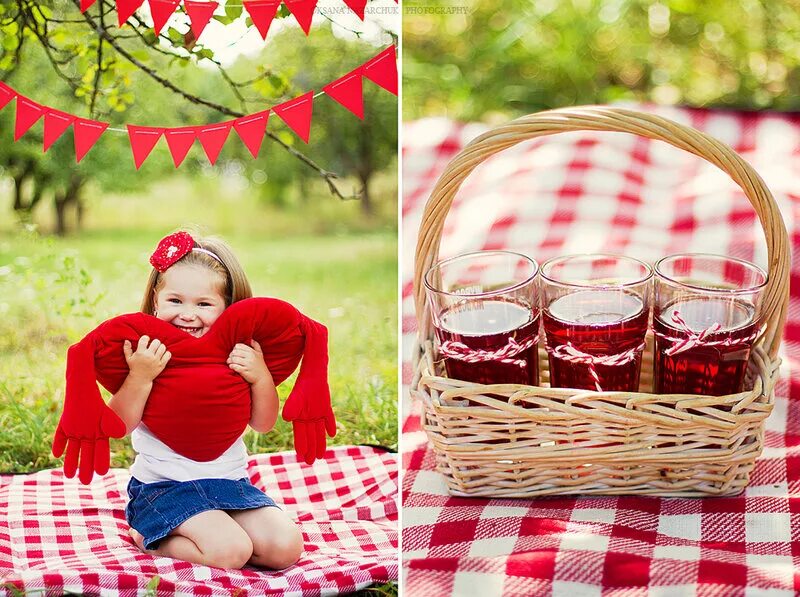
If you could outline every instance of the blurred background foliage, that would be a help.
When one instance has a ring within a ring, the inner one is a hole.
[[[605,104],[622,100],[703,107],[725,107],[741,109],[797,110],[800,106],[800,12],[799,0],[536,0],[505,0],[500,3],[489,0],[406,0],[403,26],[404,44],[404,118],[409,120],[435,114],[466,121],[492,121],[550,108],[587,104]]]
[[[124,129],[126,124],[172,127],[213,123],[264,109],[326,84],[353,69],[397,38],[392,31],[373,31],[368,40],[357,30],[344,30],[318,17],[308,38],[295,26],[280,26],[288,13],[282,10],[261,50],[223,62],[203,40],[211,34],[209,26],[200,41],[194,40],[185,19],[173,18],[157,39],[143,10],[121,28],[116,27],[116,13],[110,0],[98,0],[83,17],[72,0],[17,0],[0,4],[0,78],[22,94],[39,103],[83,117],[110,122],[112,128]],[[148,193],[162,181],[183,181],[186,194],[198,185],[215,187],[222,178],[220,193],[232,193],[263,205],[265,213],[328,210],[331,203],[343,208],[335,228],[348,227],[359,230],[396,227],[397,98],[368,81],[365,85],[365,118],[363,122],[326,95],[315,100],[310,143],[306,145],[273,114],[259,157],[254,160],[233,130],[215,167],[211,167],[198,141],[177,172],[163,138],[139,171],[135,170],[126,132],[108,130],[80,164],[75,165],[71,129],[46,153],[41,152],[43,124],[40,120],[20,141],[13,142],[14,103],[0,112],[0,230],[30,223],[62,235],[83,225],[109,194],[134,196]],[[227,26],[249,20],[239,4],[214,17]]]

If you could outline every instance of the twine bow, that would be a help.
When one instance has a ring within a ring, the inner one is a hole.
[[[538,343],[538,335],[528,339],[522,343],[518,343],[514,338],[509,337],[507,345],[495,351],[479,350],[481,349],[474,350],[468,346],[460,342],[454,341],[446,341],[442,343],[439,350],[442,355],[446,357],[470,363],[475,363],[493,361],[497,361],[508,364],[514,364],[520,367],[524,367],[527,362],[523,359],[514,359],[513,357],[526,350]]]
[[[626,351],[620,353],[608,355],[593,355],[582,351],[575,347],[570,341],[565,344],[557,346],[550,352],[554,357],[568,362],[584,364],[588,366],[589,372],[594,382],[597,391],[602,392],[603,390],[600,383],[600,379],[595,367],[596,365],[619,366],[626,364],[634,360],[638,354],[644,350],[645,346],[644,342],[637,346]]]
[[[677,311],[673,311],[671,318],[672,322],[675,323],[680,331],[686,333],[687,337],[674,337],[659,332],[655,332],[656,336],[674,344],[663,353],[669,356],[673,356],[691,349],[697,346],[733,346],[748,343],[755,339],[757,335],[757,331],[755,331],[747,337],[739,338],[732,338],[729,336],[720,340],[708,340],[709,336],[719,331],[723,327],[718,322],[699,332],[693,331],[686,323]]]

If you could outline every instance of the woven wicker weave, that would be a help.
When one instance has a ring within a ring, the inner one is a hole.
[[[512,121],[473,140],[447,165],[425,207],[416,250],[414,286],[419,335],[414,354],[415,375],[411,394],[424,402],[424,427],[434,448],[438,470],[445,476],[450,494],[462,496],[522,497],[571,494],[645,494],[665,496],[733,495],[742,492],[762,448],[764,424],[773,407],[773,392],[779,365],[777,354],[786,317],[790,260],[787,234],[776,203],[759,175],[730,148],[701,132],[654,115],[619,108],[585,107],[541,112]],[[507,385],[480,385],[448,378],[435,352],[434,331],[422,280],[424,273],[437,261],[444,221],[460,185],[476,166],[494,154],[523,141],[560,132],[587,130],[627,132],[663,141],[701,157],[723,170],[742,188],[757,213],[765,233],[768,252],[768,282],[761,301],[766,325],[751,354],[743,393],[719,397],[651,394],[653,359],[651,335],[643,358],[640,393],[600,392],[549,387],[548,359],[542,345],[539,350],[541,386]]]

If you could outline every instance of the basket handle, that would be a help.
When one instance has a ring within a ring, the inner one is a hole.
[[[771,358],[776,357],[786,319],[789,297],[789,280],[790,257],[787,232],[778,207],[771,193],[755,170],[728,146],[695,129],[655,115],[627,109],[598,106],[587,106],[546,111],[522,117],[485,133],[472,141],[453,158],[439,178],[425,206],[416,247],[414,281],[415,305],[420,339],[433,337],[431,314],[427,308],[423,278],[428,269],[437,262],[444,222],[454,198],[461,185],[474,168],[494,154],[524,141],[561,132],[594,130],[631,133],[665,142],[703,158],[728,174],[742,189],[754,208],[764,230],[768,253],[768,279],[762,302],[762,311],[768,318],[764,336],[765,346]]]

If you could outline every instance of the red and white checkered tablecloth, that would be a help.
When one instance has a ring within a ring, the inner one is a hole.
[[[247,467],[253,483],[277,501],[299,524],[305,537],[305,551],[299,563],[283,571],[271,572],[249,567],[242,570],[227,570],[142,554],[130,539],[124,513],[128,472],[116,468],[87,487],[64,477],[60,470],[48,470],[30,475],[0,475],[0,594],[13,595],[12,586],[29,594],[59,595],[65,593],[86,595],[125,596],[142,594],[155,575],[159,577],[156,595],[329,595],[346,594],[370,585],[397,580],[398,516],[397,455],[365,447],[335,447],[312,466],[299,463],[291,452],[252,456]]]
[[[777,384],[775,408],[767,423],[764,449],[745,494],[736,498],[670,499],[642,497],[586,497],[526,500],[453,498],[448,495],[419,422],[420,404],[412,404],[404,391],[403,458],[403,583],[405,597],[440,596],[666,596],[698,595],[786,597],[800,594],[800,266],[793,262],[791,279],[792,299],[782,352],[782,378]],[[651,262],[669,253],[695,251],[727,254],[766,265],[766,248],[756,215],[736,184],[714,166],[664,143],[619,133],[580,132],[550,136],[512,147],[479,166],[464,183],[445,222],[441,258],[472,250],[505,248],[529,254],[540,262],[558,254],[604,251],[632,255]],[[800,230],[795,223],[800,212],[800,116],[637,106],[705,131],[731,146],[759,171],[778,200],[795,250],[800,244]],[[427,119],[404,124],[403,221],[403,378],[406,385],[411,381],[411,354],[416,328],[412,291],[415,243],[425,201],[446,164],[469,140],[489,128],[484,125],[465,125],[442,119]]]

